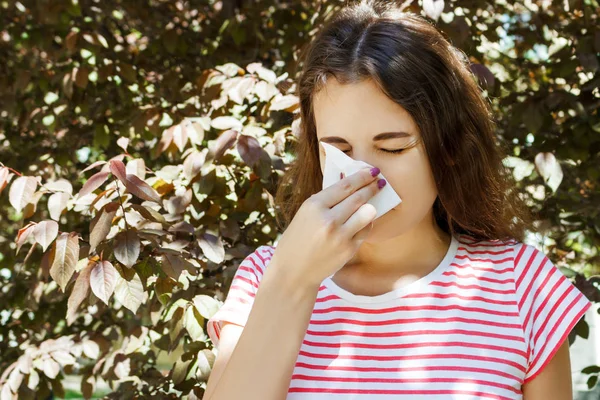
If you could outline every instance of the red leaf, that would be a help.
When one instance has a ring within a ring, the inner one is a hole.
[[[244,161],[248,166],[253,167],[259,160],[261,154],[263,150],[260,144],[257,139],[251,136],[247,135],[240,135],[237,144],[237,149],[240,155]]]
[[[79,197],[82,197],[92,192],[103,184],[106,180],[110,172],[101,172],[103,171],[97,173],[88,179],[78,194]]]
[[[24,227],[20,229],[19,230],[15,241],[17,245],[16,253],[17,255],[20,250],[20,249],[27,239],[32,232],[35,225],[32,221]]]
[[[105,205],[96,215],[90,224],[90,252],[94,250],[98,244],[104,240],[109,233],[112,223],[114,217],[118,208],[119,204],[115,202],[110,202]]]
[[[0,193],[1,193],[8,183],[9,179],[9,169],[5,167],[0,167]]]
[[[68,300],[67,317],[67,324],[70,325],[75,321],[75,314],[78,308],[83,301],[88,296],[90,288],[90,275],[92,269],[96,263],[91,261],[81,271],[76,280]]]
[[[237,138],[238,134],[237,130],[227,130],[220,135],[215,141],[212,147],[211,151],[214,156],[216,160],[220,159],[227,149],[231,148],[234,144]]]
[[[124,185],[130,193],[144,200],[152,201],[160,203],[161,201],[160,195],[149,185],[134,174],[127,174],[125,165],[120,160],[110,160],[110,170]]]
[[[140,252],[140,242],[136,233],[133,229],[123,232],[116,235],[115,239],[114,254],[116,259],[124,265],[130,268],[137,262]]]
[[[125,186],[126,184],[126,179],[127,173],[126,168],[123,162],[122,161],[113,159],[114,160],[110,160],[109,164],[110,170]]]
[[[125,186],[130,193],[142,199],[155,202],[161,204],[161,198],[159,194],[149,185],[134,174],[126,174],[126,182]]]

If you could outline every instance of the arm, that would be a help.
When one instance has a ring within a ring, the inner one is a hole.
[[[205,396],[206,400],[229,400],[233,399],[258,400],[280,400],[286,397],[296,359],[312,313],[320,285],[305,284],[301,279],[294,279],[292,274],[282,268],[273,259],[263,277],[246,324],[243,328],[227,324],[222,331],[223,352],[218,357],[223,356],[220,366],[215,361],[215,366],[221,369],[220,375],[208,381]]]
[[[523,400],[544,400],[548,399],[561,400],[573,400],[572,391],[572,384],[569,345],[568,339],[565,339],[559,349],[551,360],[541,372],[534,378],[523,385]]]

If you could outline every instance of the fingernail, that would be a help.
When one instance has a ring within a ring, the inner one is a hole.
[[[370,172],[373,177],[374,177],[380,174],[380,169],[376,167],[374,167],[370,169]]]
[[[344,177],[342,172],[340,172],[340,179],[344,179],[342,178]]]
[[[379,189],[383,188],[386,184],[386,180],[384,179],[379,179],[377,183]]]

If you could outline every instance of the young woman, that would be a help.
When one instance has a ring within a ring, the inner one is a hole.
[[[301,127],[296,162],[290,169],[277,197],[288,225],[276,246],[260,246],[240,263],[224,306],[208,321],[208,333],[219,351],[204,397],[209,400],[452,399],[484,399],[571,400],[571,376],[567,335],[591,304],[544,254],[522,241],[532,219],[511,184],[510,174],[504,169],[490,112],[462,56],[425,19],[380,3],[368,1],[347,7],[324,27],[308,48],[298,86],[301,105]],[[379,168],[374,170],[364,169],[321,191],[325,152],[319,142],[330,143],[351,157]],[[404,201],[375,221],[375,208],[366,202],[380,189],[379,171]]]

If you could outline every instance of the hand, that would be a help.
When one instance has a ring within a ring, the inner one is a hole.
[[[271,261],[282,268],[285,274],[291,274],[296,282],[319,286],[322,280],[338,271],[352,258],[372,228],[372,223],[376,215],[376,207],[367,203],[385,184],[385,180],[376,178],[379,173],[378,168],[364,168],[313,195],[303,203],[280,239]]]

